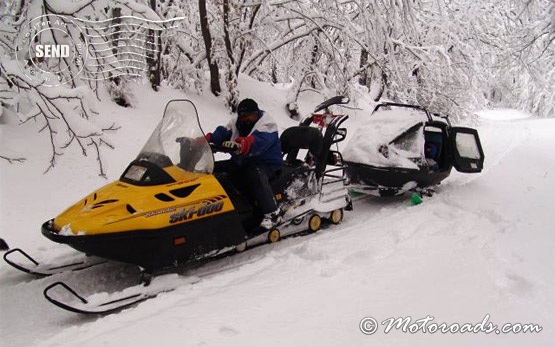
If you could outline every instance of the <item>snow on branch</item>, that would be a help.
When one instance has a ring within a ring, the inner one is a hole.
[[[163,48],[160,32],[173,25],[175,18],[183,18],[182,13],[174,12],[175,16],[163,20],[157,12],[156,1],[142,2],[131,0],[83,0],[79,1],[51,0],[10,1],[5,9],[8,15],[0,17],[0,106],[11,110],[18,118],[20,123],[36,126],[39,133],[47,137],[50,145],[50,160],[45,172],[50,171],[67,151],[76,149],[84,156],[96,159],[100,176],[107,176],[102,159],[105,151],[113,148],[108,139],[108,134],[119,129],[118,125],[105,120],[94,107],[100,98],[99,90],[107,89],[115,102],[127,105],[127,100],[132,99],[127,84],[135,78],[133,72],[141,71],[135,75],[141,77],[152,72],[152,67],[160,69],[177,68],[171,63],[163,66],[161,55]],[[62,56],[52,59],[44,58],[32,49],[21,49],[21,43],[31,44],[25,33],[31,34],[44,45],[55,47],[72,44],[85,49],[72,57]],[[175,2],[167,3],[163,13],[167,14],[177,7]],[[5,155],[1,158],[13,162],[20,162],[24,159]],[[164,41],[164,45],[167,52],[175,41]],[[180,49],[179,54],[188,54],[188,50]],[[198,68],[200,58],[194,57]],[[129,34],[123,37],[122,30]],[[126,50],[120,47],[133,47]]]
[[[65,86],[51,87],[30,83],[18,68],[12,69],[2,66],[7,78],[13,82],[15,87],[25,91],[26,98],[20,100],[20,110],[27,109],[27,111],[19,113],[21,125],[33,120],[40,126],[39,133],[45,133],[49,140],[51,153],[48,168],[44,171],[47,172],[55,166],[58,157],[64,154],[65,150],[72,146],[79,148],[83,156],[89,156],[91,147],[98,160],[99,176],[106,177],[101,157],[100,146],[104,146],[113,149],[107,140],[105,134],[118,129],[118,125],[112,124],[107,126],[98,125],[94,122],[97,111],[90,107],[90,103],[92,91],[85,86],[70,88]]]
[[[105,137],[107,133],[118,129],[118,125],[112,124],[105,125],[96,110],[93,90],[87,85],[74,78],[76,70],[72,62],[63,58],[57,59],[57,66],[40,66],[47,63],[36,57],[21,56],[15,48],[22,42],[20,33],[29,31],[29,22],[13,17],[2,17],[2,30],[7,33],[0,42],[0,54],[4,57],[0,63],[0,102],[2,107],[10,109],[19,119],[20,124],[32,124],[38,127],[38,132],[47,136],[50,146],[50,155],[49,164],[45,171],[50,171],[56,164],[58,158],[71,148],[77,148],[83,156],[96,156],[100,176],[106,176],[102,160],[102,148],[114,148]],[[51,1],[40,2],[32,1],[22,8],[21,17],[43,15],[45,11],[59,11],[64,14],[84,9],[70,5],[58,8],[59,2]],[[58,70],[60,81],[65,79],[66,83],[53,84],[46,79],[35,78],[35,67],[45,71],[49,68]],[[39,33],[56,45],[60,34],[50,27]],[[1,158],[11,163],[23,162],[24,158],[2,155]],[[75,35],[73,31],[68,31],[69,35]],[[73,36],[74,42],[79,38]]]

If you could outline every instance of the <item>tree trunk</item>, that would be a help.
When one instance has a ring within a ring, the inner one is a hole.
[[[235,64],[234,54],[229,30],[230,22],[230,7],[229,0],[224,0],[223,3],[223,11],[224,33],[224,40],[226,48],[227,55],[229,60],[231,62],[231,66]]]
[[[160,32],[157,32],[154,30],[149,29],[145,46],[147,49],[147,55],[146,59],[148,68],[148,75],[151,86],[153,90],[158,91],[160,86],[161,78],[160,64],[161,52],[161,37]],[[156,0],[150,0],[150,7],[156,12]],[[155,50],[154,52],[151,50]]]
[[[387,83],[388,83],[386,74],[378,64],[375,62],[367,66],[369,67],[363,71],[366,76],[366,83],[365,85],[368,89],[368,94],[372,100],[377,102],[381,99],[383,95],[386,90]]]
[[[315,43],[313,46],[311,54],[310,71],[314,71],[317,61],[319,53],[319,48],[317,44]],[[310,86],[314,89],[316,89],[316,83],[315,78],[311,77],[310,80]]]
[[[200,19],[201,31],[205,45],[206,54],[209,68],[210,76],[210,84],[212,93],[217,96],[221,94],[220,78],[218,65],[213,61],[212,56],[212,40],[209,28],[206,5],[206,0],[199,0],[199,11]]]
[[[368,64],[368,52],[365,48],[361,50],[359,67],[364,69],[360,72],[359,79],[359,84],[363,86],[367,86],[368,84],[368,75],[367,68],[363,68]]]
[[[224,35],[224,39],[227,55],[227,62],[226,66],[227,68],[225,82],[227,89],[226,101],[231,110],[235,112],[239,103],[238,78],[238,69],[236,69],[236,62],[234,57],[234,53],[232,41],[230,33],[230,15],[231,10],[229,0],[223,0],[223,13]]]

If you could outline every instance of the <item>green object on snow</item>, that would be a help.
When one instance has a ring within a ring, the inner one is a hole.
[[[348,194],[352,197],[358,197],[363,195],[365,194],[361,193],[349,188],[348,190]]]
[[[411,196],[411,204],[414,205],[418,205],[422,203],[423,201],[421,197],[416,193],[413,193]]]

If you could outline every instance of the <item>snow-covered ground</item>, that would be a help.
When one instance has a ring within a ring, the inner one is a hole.
[[[70,313],[49,304],[41,297],[44,287],[61,279],[85,294],[95,291],[116,291],[133,284],[139,274],[135,268],[119,264],[108,264],[75,273],[65,273],[42,279],[28,277],[0,261],[0,346],[11,346],[311,346],[552,346],[555,339],[555,257],[554,214],[555,170],[555,119],[515,118],[516,112],[505,109],[500,118],[499,112],[483,112],[479,129],[486,156],[486,168],[482,174],[466,175],[453,172],[434,196],[413,207],[408,196],[390,199],[369,198],[356,201],[352,212],[347,212],[343,223],[312,235],[291,238],[216,261],[179,276],[171,274],[154,280],[164,282],[183,281],[178,289],[113,315],[88,317]],[[19,127],[10,119],[0,126],[0,147],[4,153],[17,150],[28,159],[23,165],[0,161],[0,235],[13,247],[22,247],[41,260],[70,257],[77,252],[49,241],[40,234],[40,224],[107,181],[98,177],[94,159],[83,159],[77,151],[62,156],[53,170],[43,175],[49,156],[47,139],[30,126]],[[184,96],[168,89],[158,94],[139,88],[136,109],[124,109],[105,103],[98,108],[124,127],[111,137],[116,149],[107,153],[104,159],[109,180],[117,179],[129,161],[136,155],[162,113],[166,100]],[[381,322],[393,317],[411,317],[415,320],[433,316],[433,323],[481,323],[488,314],[493,325],[534,323],[544,328],[540,333],[407,333],[394,329],[386,334],[382,324],[374,335],[364,335],[359,328],[362,318],[372,317]],[[287,91],[247,81],[241,95],[253,97],[278,120],[281,130],[295,124],[282,109]],[[207,132],[230,117],[219,101],[210,96],[188,95],[197,105]],[[370,107],[360,104],[346,124],[351,131],[362,125]],[[301,104],[303,115],[323,99],[310,94]]]

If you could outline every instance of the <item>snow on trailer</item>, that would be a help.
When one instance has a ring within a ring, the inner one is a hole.
[[[380,104],[372,115],[368,124],[358,129],[344,151],[343,156],[346,161],[382,167],[403,167],[416,169],[418,167],[411,158],[424,157],[424,145],[423,136],[417,136],[423,134],[423,125],[428,119],[426,111],[415,108],[393,107]]]
[[[453,127],[447,117],[432,114],[422,107],[395,103],[382,103],[375,107],[367,125],[357,130],[343,153],[348,180],[352,191],[381,196],[399,195],[411,190],[433,192],[433,187],[449,176],[453,165],[458,171],[469,173],[482,171],[484,156],[477,131],[471,128]]]

